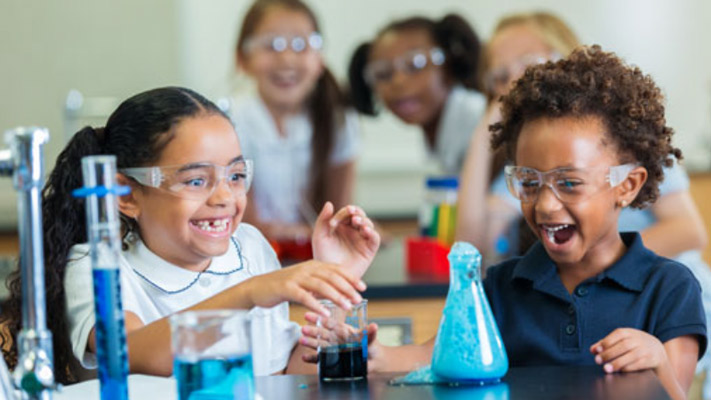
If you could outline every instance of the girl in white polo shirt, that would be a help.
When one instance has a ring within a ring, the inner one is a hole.
[[[338,208],[351,202],[355,178],[355,162],[358,151],[358,124],[356,112],[346,110],[347,102],[334,77],[325,65],[320,51],[323,42],[315,15],[301,0],[260,0],[253,3],[242,22],[236,46],[236,58],[239,69],[255,83],[256,93],[240,94],[231,113],[245,156],[254,160],[255,166],[254,186],[250,194],[256,207],[252,207],[245,213],[245,221],[253,224],[269,238],[279,241],[309,238],[315,212],[327,201],[333,202]]]
[[[228,118],[215,105],[196,93],[184,88],[162,88],[141,93],[123,102],[108,120],[105,128],[86,127],[77,133],[62,152],[43,192],[44,235],[47,284],[48,325],[53,333],[56,371],[59,382],[68,383],[78,380],[77,359],[85,369],[95,367],[93,291],[83,203],[71,197],[71,190],[81,186],[80,158],[94,154],[114,154],[117,158],[119,184],[131,186],[132,192],[119,200],[124,246],[120,261],[121,284],[131,372],[169,376],[172,370],[168,316],[181,310],[222,308],[253,309],[254,319],[253,357],[256,374],[307,371],[301,359],[302,349],[296,346],[300,327],[289,321],[287,300],[299,302],[315,311],[326,314],[316,297],[330,298],[346,308],[361,299],[358,291],[365,288],[360,278],[369,265],[379,245],[379,236],[372,230],[372,223],[358,207],[349,206],[335,212],[330,202],[322,209],[312,236],[315,259],[282,270],[275,255],[262,234],[252,226],[240,223],[247,204],[246,194],[252,175],[250,162],[243,158],[237,136]],[[0,323],[7,324],[8,332],[3,332],[3,350],[13,346],[4,356],[12,368],[17,362],[16,336],[21,324],[19,278],[12,280],[12,297]]]

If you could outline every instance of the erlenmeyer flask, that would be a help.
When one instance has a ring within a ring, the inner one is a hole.
[[[450,285],[433,352],[432,369],[437,376],[449,381],[496,381],[505,375],[508,369],[508,360],[500,334],[482,286],[481,275],[481,256],[478,250],[469,243],[457,242],[453,246],[448,256],[450,267]]]

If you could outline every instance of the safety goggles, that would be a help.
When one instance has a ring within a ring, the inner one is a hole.
[[[429,50],[417,50],[409,52],[401,56],[391,60],[378,60],[368,63],[364,71],[364,78],[368,84],[372,86],[378,84],[389,82],[394,77],[396,70],[409,75],[415,74],[429,66],[440,66],[444,64],[445,60],[445,55],[441,48],[435,47]]]
[[[286,35],[266,34],[250,37],[245,42],[244,48],[246,52],[251,52],[255,50],[262,50],[277,53],[281,53],[290,48],[294,53],[301,53],[308,50],[319,51],[323,48],[323,40],[321,35],[315,31],[306,36],[298,35]]]
[[[608,167],[604,166],[585,168],[570,168],[566,167],[554,169],[546,172],[542,172],[532,168],[516,166],[505,166],[505,176],[508,188],[513,196],[525,203],[536,201],[543,186],[547,186],[561,202],[571,204],[582,202],[605,189],[615,187],[624,181],[632,170],[638,166],[634,164],[626,164]]]
[[[134,168],[126,168],[118,170],[122,174],[133,179],[142,185],[160,189],[180,197],[188,199],[204,200],[210,197],[218,186],[224,180],[227,186],[235,197],[245,195],[249,189],[252,180],[253,172],[252,161],[241,159],[226,166],[222,166],[209,163],[196,163],[177,166],[161,166]]]

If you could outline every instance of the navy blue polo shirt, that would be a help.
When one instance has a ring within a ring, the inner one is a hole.
[[[539,241],[525,255],[492,267],[487,272],[484,287],[503,339],[511,366],[552,365],[595,365],[594,357],[589,350],[590,346],[617,328],[626,327],[640,329],[653,335],[663,342],[684,335],[695,335],[699,342],[699,356],[704,354],[707,344],[705,319],[700,286],[688,268],[677,262],[661,257],[644,247],[639,233],[621,233],[622,238],[628,250],[619,260],[598,275],[579,284],[571,295],[564,286],[557,272],[557,268]]]

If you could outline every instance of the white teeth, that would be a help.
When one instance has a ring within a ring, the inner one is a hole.
[[[555,232],[566,228],[570,226],[571,225],[557,225],[559,226],[551,227],[545,227],[543,228],[550,232]]]
[[[202,230],[209,232],[222,232],[226,230],[230,220],[226,218],[224,219],[208,221],[204,220],[199,221],[195,221],[194,224]]]
[[[555,232],[568,228],[568,227],[572,225],[564,224],[563,225],[559,225],[551,227],[552,226],[543,226],[543,227],[546,232],[548,240],[552,243],[557,243],[555,240]]]

